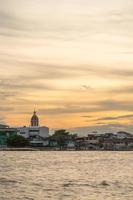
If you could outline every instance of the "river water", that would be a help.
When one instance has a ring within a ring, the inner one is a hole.
[[[68,200],[133,200],[133,152],[72,152],[54,152],[0,152],[0,200]]]

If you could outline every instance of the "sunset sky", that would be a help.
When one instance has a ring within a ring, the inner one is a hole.
[[[94,126],[104,126],[129,125],[133,124],[133,0],[0,0],[0,123],[4,123],[15,126],[29,125],[29,120],[35,107],[40,118],[40,124],[49,126],[51,128],[64,128]]]

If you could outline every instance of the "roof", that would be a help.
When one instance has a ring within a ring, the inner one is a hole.
[[[9,128],[9,126],[8,125],[0,124],[0,128]]]

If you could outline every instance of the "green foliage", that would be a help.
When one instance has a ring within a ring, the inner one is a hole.
[[[71,134],[65,130],[63,129],[59,129],[61,130],[56,130],[52,137],[57,141],[60,148],[61,149],[63,149],[65,146],[67,142],[67,141],[72,140],[74,140],[77,136],[77,134],[71,135],[73,134]]]
[[[56,140],[57,141],[60,148],[61,149],[63,149],[64,145],[65,147],[66,140],[67,140],[69,136],[69,132],[65,131],[67,130],[61,129],[60,130],[56,130],[53,136],[54,140],[55,138]]]
[[[15,136],[11,136],[7,138],[7,145],[11,147],[25,147],[29,145],[29,141],[22,136],[20,135],[13,135]]]
[[[61,137],[65,137],[69,135],[69,132],[65,131],[67,130],[61,129],[60,130],[56,130],[54,134],[54,136]]]

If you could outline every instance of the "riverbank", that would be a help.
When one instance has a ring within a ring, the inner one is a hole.
[[[65,149],[61,150],[58,148],[10,148],[6,147],[8,148],[0,148],[0,151],[133,151],[133,149],[129,150],[101,150],[103,149],[95,150],[86,150],[88,149],[84,150],[86,149],[82,150],[69,149]]]
[[[4,148],[0,148],[0,151],[60,151],[60,149],[58,148],[52,148],[46,147],[48,148],[44,147],[39,147],[33,148],[35,147],[20,148],[12,148],[6,147]],[[73,149],[73,151],[77,151],[75,150]],[[70,150],[65,150],[68,151]],[[63,149],[62,151],[64,151]]]
[[[40,149],[30,148],[0,148],[0,151],[38,151]]]

